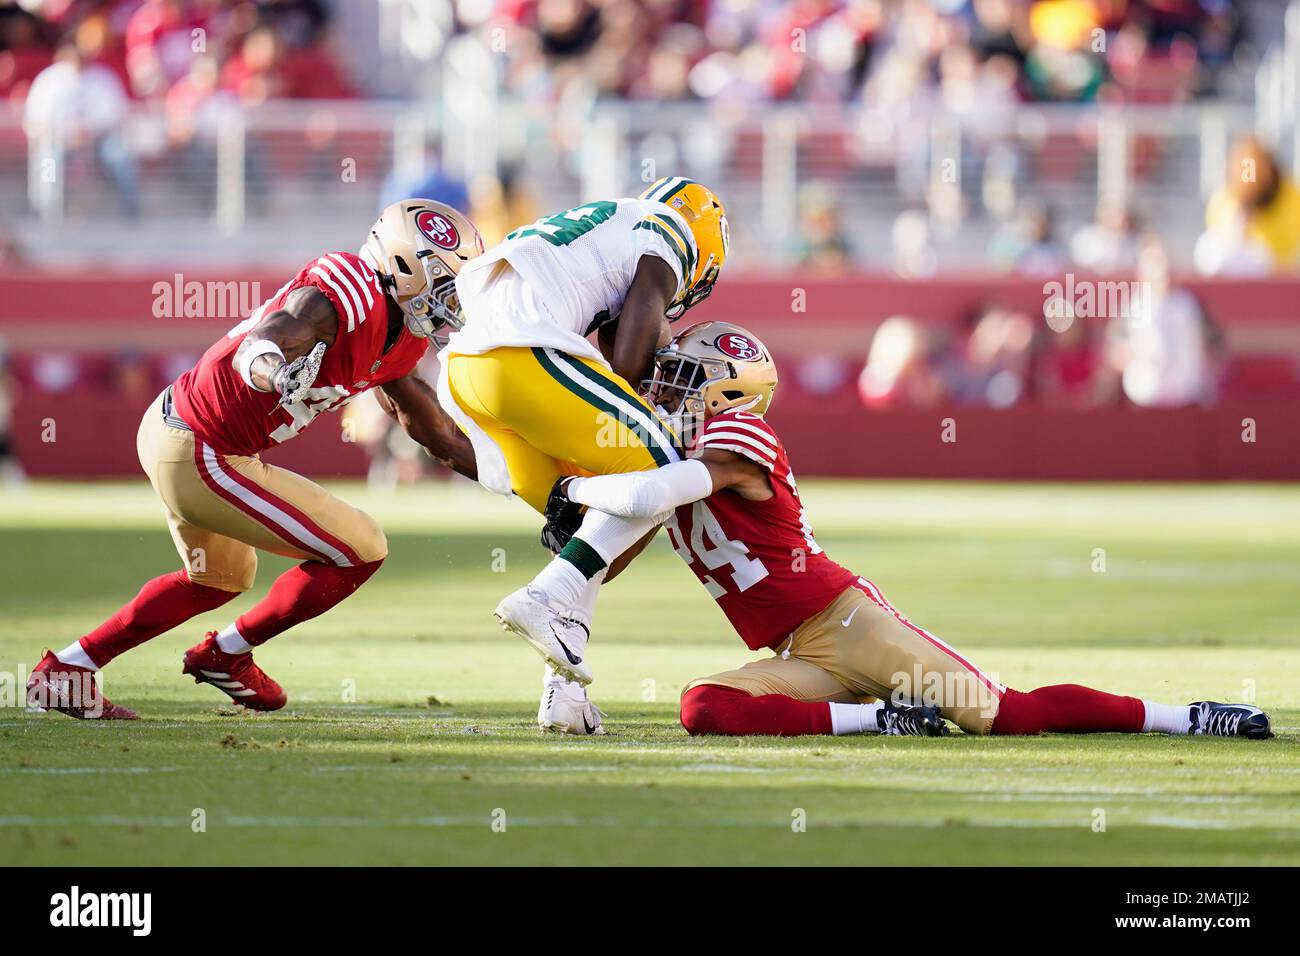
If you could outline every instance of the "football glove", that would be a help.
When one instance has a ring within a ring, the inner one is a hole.
[[[541,544],[554,554],[558,554],[582,524],[583,506],[569,500],[564,489],[570,477],[562,477],[555,482],[549,495],[545,511],[546,523],[541,533]]]
[[[272,385],[281,396],[280,405],[296,404],[306,398],[315,380],[321,366],[326,345],[319,341],[308,354],[279,366],[272,375]]]

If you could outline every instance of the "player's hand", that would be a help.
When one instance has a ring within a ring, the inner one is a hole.
[[[554,554],[558,554],[580,527],[582,520],[583,506],[569,500],[564,490],[569,477],[556,480],[549,495],[545,511],[546,524],[541,533],[541,543]]]
[[[271,379],[274,389],[281,394],[280,405],[288,405],[302,401],[307,395],[315,380],[321,366],[326,344],[319,341],[308,354],[282,365],[275,370]]]

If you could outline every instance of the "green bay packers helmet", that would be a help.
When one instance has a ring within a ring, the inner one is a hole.
[[[727,410],[740,410],[761,415],[770,407],[778,381],[775,364],[768,350],[758,338],[740,326],[725,322],[704,322],[691,327],[675,336],[668,345],[656,353],[654,375],[642,383],[642,393],[666,415],[681,437],[686,438],[711,417]]]
[[[381,282],[404,314],[407,328],[415,336],[425,338],[446,327],[457,330],[463,323],[454,280],[464,264],[484,251],[484,243],[477,229],[467,217],[448,205],[432,200],[414,198],[400,201],[386,207],[371,229],[359,256],[379,275]]]
[[[691,275],[683,277],[683,289],[670,305],[666,316],[674,321],[710,294],[727,257],[730,241],[729,226],[722,203],[711,190],[696,182],[682,177],[667,177],[658,180],[644,191],[639,198],[665,204],[681,216],[693,236],[696,247],[695,265]]]

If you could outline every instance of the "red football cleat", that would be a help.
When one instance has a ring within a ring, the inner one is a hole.
[[[252,653],[230,654],[223,651],[216,642],[217,631],[206,633],[204,641],[187,651],[184,656],[183,673],[193,676],[197,683],[209,683],[229,695],[233,701],[254,710],[271,711],[281,709],[287,701],[287,696],[281,687],[254,663]]]
[[[28,705],[56,711],[78,719],[127,720],[138,719],[138,715],[129,709],[112,703],[100,693],[94,671],[60,661],[48,648],[26,683]]]

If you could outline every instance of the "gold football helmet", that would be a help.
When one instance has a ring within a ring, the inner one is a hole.
[[[777,370],[769,352],[759,339],[743,328],[731,323],[714,321],[697,324],[676,335],[667,346],[656,353],[654,375],[642,383],[642,393],[660,409],[682,438],[686,439],[708,419],[721,412],[734,409],[761,415],[769,408],[778,382]]]
[[[696,246],[693,271],[683,278],[683,289],[670,305],[666,315],[671,320],[675,320],[710,294],[723,266],[729,250],[730,236],[728,223],[723,205],[713,192],[697,182],[681,177],[664,177],[648,187],[638,198],[663,203],[679,214],[686,223]],[[689,250],[682,250],[690,260]]]
[[[448,205],[432,200],[414,198],[400,201],[387,206],[371,229],[359,256],[379,275],[381,282],[404,314],[408,330],[417,337],[427,338],[443,327],[460,328],[463,322],[454,280],[464,263],[485,251],[483,241],[477,229],[469,219]]]

